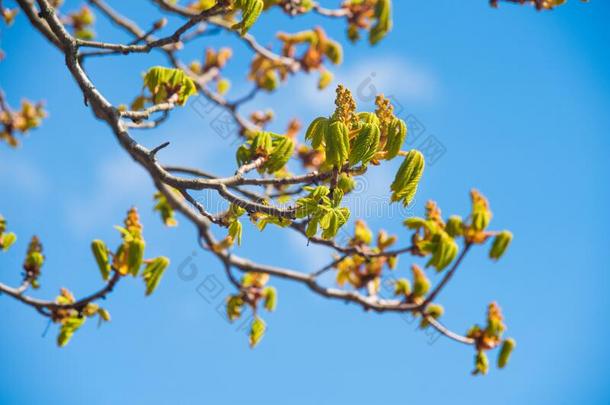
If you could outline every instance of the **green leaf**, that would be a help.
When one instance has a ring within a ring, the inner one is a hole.
[[[100,317],[101,320],[105,322],[110,322],[111,318],[110,314],[107,310],[103,308],[99,308],[97,312]]]
[[[260,131],[253,137],[251,146],[250,147],[250,154],[252,157],[261,156],[267,156],[272,152],[273,146],[272,133],[265,131]]]
[[[268,160],[265,162],[264,167],[267,172],[271,174],[283,168],[287,163],[293,154],[295,146],[293,141],[286,136],[276,135],[273,140],[272,145],[272,149]]]
[[[479,374],[483,374],[483,375],[487,374],[487,373],[489,369],[489,362],[487,357],[484,351],[483,350],[479,350],[476,355],[475,358],[475,369],[473,372],[474,375]]]
[[[232,238],[233,240],[237,242],[238,245],[241,245],[242,233],[242,225],[240,221],[239,220],[235,220],[230,224],[229,229],[229,234]]]
[[[502,257],[506,250],[510,244],[513,238],[513,236],[511,232],[505,230],[497,234],[494,239],[490,250],[489,255],[491,259],[497,260]]]
[[[95,259],[103,279],[108,280],[110,273],[111,268],[108,255],[108,249],[106,245],[103,241],[99,240],[94,240],[91,245],[91,248]]]
[[[435,319],[437,319],[441,317],[444,313],[444,309],[441,305],[435,304],[430,304],[426,307],[425,311],[425,315],[426,315]],[[420,329],[424,329],[430,325],[429,321],[425,318],[427,317],[422,317],[420,324]]]
[[[422,297],[426,295],[430,288],[430,282],[423,271],[417,265],[413,264],[411,269],[413,274],[413,297],[417,298],[418,297]]]
[[[446,225],[445,230],[449,236],[454,237],[463,235],[463,221],[461,217],[456,215],[452,215],[448,220]]]
[[[255,316],[252,322],[249,337],[250,348],[254,348],[258,344],[263,337],[266,329],[266,325],[264,321],[259,317]]]
[[[457,254],[459,249],[457,244],[454,239],[449,236],[446,232],[441,231],[433,236],[432,243],[434,247],[431,258],[426,265],[426,267],[430,266],[434,266],[438,272],[442,271],[445,268],[453,261]]]
[[[292,223],[290,219],[277,217],[268,214],[260,213],[255,214],[258,218],[256,224],[257,228],[262,232],[268,224],[273,224],[282,227],[287,227]]]
[[[265,287],[263,291],[264,302],[264,306],[267,311],[274,311],[276,307],[277,303],[277,293],[276,288],[268,286],[270,287]]]
[[[384,149],[386,152],[385,159],[390,160],[396,157],[406,137],[407,131],[406,123],[401,119],[395,118],[392,122],[388,127],[388,137]]]
[[[334,64],[339,64],[342,62],[343,52],[342,47],[339,43],[329,39],[326,39],[324,46],[324,53],[330,60]]]
[[[373,124],[379,126],[380,122],[379,118],[376,113],[370,112],[360,112],[359,114],[358,112],[358,117],[361,122],[366,123]]]
[[[516,342],[513,338],[509,338],[503,341],[498,357],[498,368],[504,368],[508,362],[509,359],[512,352],[516,346]]]
[[[159,212],[163,222],[167,227],[173,227],[177,225],[177,222],[175,218],[175,212],[173,208],[163,193],[158,192],[153,195],[156,203],[153,210]],[[172,189],[172,192],[180,193],[176,190]]]
[[[340,169],[348,159],[350,151],[349,134],[349,129],[342,121],[334,120],[330,124],[325,136],[326,156],[326,162]]]
[[[244,305],[244,301],[241,296],[235,295],[233,296],[229,296],[227,300],[226,311],[227,309],[227,316],[230,321],[233,321],[241,316],[242,310]]]
[[[426,219],[418,217],[410,217],[412,218],[408,218],[402,223],[408,228],[414,230],[418,230],[423,227],[429,228],[428,227],[428,222]]]
[[[417,191],[418,185],[424,169],[425,163],[423,155],[418,150],[410,150],[407,154],[396,175],[394,181],[391,186],[392,193],[391,202],[402,201],[404,206],[408,206],[413,199]]]
[[[3,251],[8,251],[11,246],[15,243],[17,238],[15,234],[11,232],[3,234],[0,235],[0,246]]]
[[[144,240],[139,238],[135,238],[127,243],[127,271],[136,278],[142,265],[144,256],[145,244]]]
[[[346,173],[341,173],[339,176],[337,184],[338,189],[339,189],[344,193],[342,194],[346,194],[355,189],[356,183],[353,177]]]
[[[231,28],[239,30],[241,35],[244,36],[256,21],[260,15],[264,7],[264,0],[236,0],[235,4],[238,8],[242,10],[242,20]]]
[[[380,130],[377,125],[365,123],[359,131],[355,138],[350,151],[349,158],[349,164],[352,166],[360,162],[364,164],[368,163],[373,157],[377,151],[380,137]]]
[[[325,89],[331,83],[334,78],[334,75],[329,71],[324,69],[320,71],[320,73],[318,81],[318,89],[321,90]]]
[[[164,272],[169,265],[169,259],[165,257],[157,257],[147,264],[142,276],[145,282],[146,288],[146,296],[152,294],[157,287],[162,277]]]
[[[236,159],[238,166],[241,166],[247,163],[252,160],[252,156],[250,148],[247,144],[242,144],[237,150],[236,155]]]
[[[391,14],[391,0],[378,0],[376,4],[374,12],[374,16],[376,19],[376,23],[371,29],[369,33],[369,41],[371,45],[375,45],[377,43],[386,36],[392,27]]]
[[[79,329],[84,323],[86,319],[85,317],[72,316],[62,321],[60,332],[57,338],[57,342],[58,346],[63,347],[68,344],[72,337],[75,331]]]
[[[306,228],[306,232],[305,232],[307,237],[310,238],[314,237],[317,234],[318,228],[319,219],[314,217],[309,222]]]
[[[326,133],[328,129],[329,121],[326,117],[318,117],[312,121],[307,130],[304,139],[311,142],[312,148],[317,149],[321,146],[325,139]]]
[[[197,93],[195,82],[180,69],[174,69],[157,66],[149,69],[144,77],[144,86],[148,88],[152,96],[153,102],[156,104],[172,100],[181,106],[185,104],[189,97]]]
[[[409,280],[402,278],[397,280],[396,280],[394,284],[394,295],[398,296],[402,295],[404,296],[408,296],[411,292],[411,286]]]

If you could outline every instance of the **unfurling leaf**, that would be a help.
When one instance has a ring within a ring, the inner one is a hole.
[[[156,66],[148,70],[144,77],[144,86],[148,88],[152,96],[152,100],[154,104],[158,104],[162,102],[174,102],[181,106],[185,104],[189,97],[197,93],[194,81],[189,77],[180,69],[175,69]]]
[[[228,232],[232,239],[237,242],[238,245],[241,245],[242,233],[242,225],[240,221],[239,220],[235,220],[230,224]]]
[[[339,43],[329,39],[324,40],[324,53],[330,60],[334,64],[340,64],[342,61],[343,52],[342,47]]]
[[[513,236],[511,232],[507,231],[502,231],[495,236],[492,246],[490,250],[489,255],[491,259],[497,260],[502,257],[512,240]]]
[[[476,190],[471,190],[472,207],[471,218],[471,227],[474,231],[479,232],[485,230],[489,224],[491,220],[492,214],[489,208],[489,204],[487,200],[481,193]]]
[[[498,368],[504,368],[508,362],[509,359],[512,352],[516,346],[516,342],[513,338],[509,338],[503,341],[498,357]]]
[[[486,375],[489,369],[489,364],[488,359],[486,354],[483,350],[479,350],[476,355],[475,358],[475,369],[473,372],[474,375],[481,374]]]
[[[250,153],[251,157],[264,156],[268,156],[271,152],[273,148],[272,132],[262,131],[256,134],[252,139],[252,142],[250,148]]]
[[[387,140],[384,149],[386,153],[385,158],[386,160],[390,160],[397,156],[404,141],[406,137],[407,131],[406,123],[401,119],[395,118],[388,127]]]
[[[375,124],[365,123],[359,131],[355,138],[350,151],[349,158],[349,164],[352,166],[360,162],[366,165],[375,155],[376,152],[379,145],[380,135],[380,131],[379,126]]]
[[[252,160],[252,155],[250,149],[250,147],[246,144],[242,144],[237,150],[236,155],[236,159],[238,166],[241,166],[247,163],[251,160]]]
[[[77,330],[83,325],[86,319],[85,317],[71,316],[71,317],[64,319],[60,328],[60,332],[57,338],[57,342],[58,346],[62,347],[68,344],[74,333]]]
[[[142,265],[144,256],[145,244],[144,240],[139,238],[135,238],[128,242],[126,248],[127,254],[127,272],[136,278]]]
[[[221,95],[223,95],[228,92],[231,86],[231,84],[229,80],[227,79],[222,79],[217,82],[217,92]]]
[[[448,235],[454,238],[463,235],[463,222],[461,217],[456,215],[452,215],[448,220],[446,224],[445,230]]]
[[[425,317],[422,317],[420,324],[420,328],[424,329],[428,327],[430,323],[426,317],[430,317],[434,319],[440,318],[444,313],[444,309],[441,305],[435,304],[429,304],[426,308],[424,312]]]
[[[349,193],[350,192],[355,188],[356,184],[355,180],[351,176],[346,173],[341,173],[338,178],[337,187],[345,194]]]
[[[294,143],[289,137],[280,135],[274,135],[272,143],[272,149],[269,158],[262,167],[270,174],[281,170],[291,158],[295,148]]]
[[[344,122],[337,120],[333,120],[330,124],[326,133],[325,139],[326,149],[326,162],[330,165],[341,168],[348,158],[350,153],[349,130]]]
[[[322,117],[318,117],[312,121],[307,130],[305,136],[305,140],[311,141],[312,148],[317,149],[321,146],[325,139],[328,128],[329,122],[328,118]]]
[[[156,288],[157,287],[164,272],[169,265],[169,259],[165,257],[158,257],[150,261],[145,268],[142,274],[146,287],[146,294],[147,296],[153,293]]]
[[[374,45],[384,38],[391,29],[392,28],[391,11],[391,0],[378,0],[376,4],[374,12],[374,16],[376,19],[376,23],[371,29],[369,33],[369,41],[371,45]]]
[[[154,206],[154,210],[160,213],[162,219],[164,224],[168,227],[173,227],[177,225],[177,222],[175,218],[175,212],[173,208],[163,193],[159,192],[154,194],[154,198],[157,204]],[[179,194],[179,190],[171,189],[171,192],[173,192],[177,195]]]
[[[253,348],[258,344],[264,335],[266,329],[266,325],[264,321],[259,317],[255,316],[251,324],[251,327],[249,335],[249,339],[250,347]]]
[[[244,304],[245,304],[243,298],[240,296],[229,296],[227,299],[226,309],[227,313],[227,316],[230,321],[233,321],[241,316],[241,314]]]
[[[91,248],[97,264],[103,279],[108,280],[110,273],[111,268],[108,255],[108,249],[106,245],[103,241],[99,240],[94,240],[91,245]]]
[[[277,292],[275,288],[273,287],[265,287],[263,291],[264,302],[264,306],[267,311],[274,311],[276,307],[277,303]]]
[[[408,206],[413,199],[417,191],[418,185],[424,169],[425,163],[422,153],[416,150],[410,150],[407,154],[396,175],[394,181],[391,186],[392,193],[391,202],[402,201],[404,206]]]
[[[449,236],[446,232],[441,231],[432,238],[431,246],[434,246],[431,257],[426,266],[433,266],[440,272],[450,264],[456,256],[459,248],[454,239]]]
[[[396,280],[394,284],[394,295],[399,296],[406,296],[410,295],[411,291],[411,285],[409,281],[409,280],[402,278],[397,280]]]
[[[418,298],[422,297],[426,295],[430,288],[430,282],[421,268],[415,264],[413,264],[411,269],[413,274],[413,297]]]
[[[356,220],[355,224],[354,237],[351,239],[350,244],[357,245],[363,244],[370,245],[372,241],[372,232],[365,222],[362,220]]]
[[[111,318],[110,314],[107,310],[103,308],[99,308],[97,313],[100,317],[100,319],[106,322],[110,322],[111,320]]]
[[[236,7],[242,11],[242,20],[231,28],[239,30],[242,36],[246,34],[247,32],[257,20],[264,7],[264,0],[236,0],[235,3]]]
[[[91,317],[98,313],[99,309],[100,309],[99,305],[94,303],[90,302],[82,309],[82,314],[86,316],[87,317]]]
[[[9,248],[15,243],[17,238],[15,234],[11,232],[8,233],[0,234],[0,249],[4,251],[8,251]]]
[[[323,70],[320,72],[320,76],[318,80],[318,88],[319,90],[323,90],[328,87],[328,85],[332,83],[334,77],[332,73],[327,70]]]

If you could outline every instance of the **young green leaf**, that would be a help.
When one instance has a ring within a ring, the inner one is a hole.
[[[227,298],[227,302],[226,306],[227,316],[230,321],[233,321],[241,316],[242,310],[245,303],[241,296],[236,295],[232,295]]]
[[[241,35],[244,36],[256,21],[260,15],[264,7],[264,0],[236,0],[235,4],[242,12],[242,20],[231,28],[239,30]]]
[[[408,206],[416,194],[418,186],[420,180],[424,169],[425,163],[422,153],[416,150],[410,150],[407,154],[396,175],[394,181],[391,186],[392,194],[391,198],[392,202],[398,201],[402,201],[404,206]]]
[[[390,160],[396,157],[406,137],[407,131],[406,123],[401,119],[395,118],[388,127],[388,137],[384,149],[386,153],[385,158],[386,160]]]
[[[359,131],[354,139],[349,156],[349,164],[352,166],[360,162],[364,164],[369,162],[377,151],[380,135],[380,131],[378,125],[365,123]]]
[[[272,144],[272,149],[268,160],[265,162],[264,167],[267,172],[271,174],[283,168],[287,163],[293,154],[295,146],[293,141],[289,138],[285,136],[275,135]]]
[[[274,311],[276,307],[277,303],[277,292],[275,288],[269,286],[264,288],[263,292],[264,302],[264,306],[267,311]]]
[[[111,268],[108,256],[108,249],[103,241],[99,240],[94,240],[91,245],[91,248],[95,259],[103,279],[108,280],[110,273]]]
[[[350,150],[349,137],[349,129],[342,121],[334,120],[330,124],[325,136],[326,150],[326,159],[327,163],[336,167],[341,168],[348,158]]]
[[[413,297],[416,298],[422,297],[426,295],[430,288],[430,282],[421,268],[415,264],[413,264],[411,269],[413,274]]]
[[[498,368],[504,368],[508,362],[509,359],[512,352],[516,346],[516,342],[513,338],[509,338],[503,341],[498,357]]]
[[[158,285],[164,272],[169,265],[169,259],[165,257],[157,257],[149,262],[143,271],[142,276],[145,282],[146,288],[146,296],[152,294]]]
[[[494,239],[490,250],[489,255],[491,259],[497,260],[502,257],[512,240],[513,236],[511,232],[505,230],[497,234]]]
[[[266,325],[264,321],[259,317],[255,316],[251,324],[251,327],[249,335],[249,339],[250,347],[253,348],[258,344],[263,337],[266,329]]]
[[[140,238],[135,238],[127,243],[127,272],[136,277],[138,274],[143,262],[145,246],[145,242]]]
[[[11,246],[15,243],[17,238],[15,234],[11,232],[9,232],[0,235],[0,246],[1,250],[6,251],[8,251]]]
[[[479,350],[476,355],[475,358],[475,369],[473,372],[474,375],[478,374],[482,374],[484,375],[488,373],[489,367],[489,362],[487,356],[483,350]]]
[[[371,29],[369,33],[369,41],[371,45],[375,45],[377,43],[386,36],[392,27],[391,14],[391,0],[378,0],[376,4],[374,12],[374,16],[376,19],[376,23]]]
[[[307,130],[305,136],[305,140],[310,141],[313,149],[317,149],[321,146],[325,139],[328,128],[329,122],[328,118],[322,117],[318,117],[312,121]]]
[[[57,338],[57,342],[58,346],[63,347],[68,344],[72,337],[75,331],[79,329],[84,323],[86,319],[85,317],[72,316],[62,321],[62,324],[60,328],[60,332]]]
[[[230,224],[228,232],[234,241],[237,241],[237,245],[241,245],[242,233],[242,225],[240,221],[239,220],[235,220]]]

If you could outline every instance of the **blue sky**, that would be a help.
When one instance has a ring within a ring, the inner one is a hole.
[[[0,403],[242,403],[337,404],[446,402],[511,404],[521,401],[539,404],[608,403],[609,340],[608,287],[610,197],[607,185],[610,117],[609,4],[599,0],[586,5],[575,1],[552,12],[538,13],[527,7],[488,8],[486,1],[395,1],[395,30],[374,49],[363,43],[345,46],[345,63],[335,70],[337,80],[357,90],[361,109],[371,108],[366,89],[371,87],[392,97],[425,127],[421,140],[433,135],[447,151],[425,172],[413,213],[422,215],[424,202],[433,197],[446,214],[468,214],[468,189],[476,186],[490,199],[495,229],[510,229],[516,237],[507,255],[498,264],[487,261],[485,248],[474,252],[438,300],[446,308],[445,323],[460,333],[484,319],[486,304],[496,299],[504,310],[508,331],[519,343],[509,366],[481,378],[470,377],[474,350],[442,338],[435,340],[396,314],[370,314],[354,306],[321,299],[302,286],[275,279],[280,301],[276,312],[265,317],[270,329],[259,347],[250,351],[244,330],[226,323],[216,310],[230,289],[215,258],[197,249],[194,229],[182,219],[177,229],[165,229],[152,211],[153,184],[118,146],[107,127],[93,118],[57,53],[19,16],[13,28],[2,27],[0,45],[7,57],[0,65],[0,84],[15,107],[21,98],[45,99],[51,116],[14,151],[0,144],[0,211],[21,239],[11,252],[0,257],[0,280],[17,285],[27,239],[35,232],[42,238],[47,258],[38,295],[51,298],[62,285],[81,295],[99,287],[100,280],[88,247],[91,240],[99,237],[113,245],[120,241],[114,228],[131,204],[140,208],[150,255],[167,255],[174,261],[154,296],[145,299],[141,280],[124,280],[105,304],[114,319],[99,329],[90,321],[64,350],[55,346],[56,326],[41,338],[48,322],[31,309],[0,296],[2,327],[0,355]],[[159,156],[164,162],[190,164],[225,174],[235,170],[231,143],[210,129],[211,116],[199,116],[190,103],[156,131],[136,133],[137,139],[150,147],[168,139],[173,144]],[[331,253],[272,227],[262,234],[248,226],[239,254],[308,272],[328,262]],[[333,90],[315,91],[315,77],[300,74],[272,96],[262,96],[243,110],[273,108],[277,117],[271,129],[281,131],[294,115],[306,121],[331,111]],[[166,61],[156,53],[87,62],[91,77],[113,103],[128,103],[139,90],[141,71]],[[407,213],[385,204],[395,164],[373,169],[351,205],[375,229],[385,229],[405,240],[408,236],[400,224]],[[237,53],[226,75],[234,81],[230,96],[237,97],[250,90],[243,73],[251,54],[233,36],[221,35],[200,40],[184,56],[186,61],[200,56],[206,46],[233,45]],[[321,22],[333,38],[343,38],[343,22],[306,17],[293,20],[274,12],[255,26],[252,32],[267,45],[278,28],[291,32]],[[148,2],[127,2],[118,8],[143,25],[160,15]],[[95,29],[104,40],[126,40],[100,17]],[[179,276],[189,266],[195,269],[192,281]],[[399,275],[409,268],[405,257],[399,265]],[[217,297],[205,292],[205,286],[220,292]],[[74,9],[80,2],[67,1],[66,9]]]

